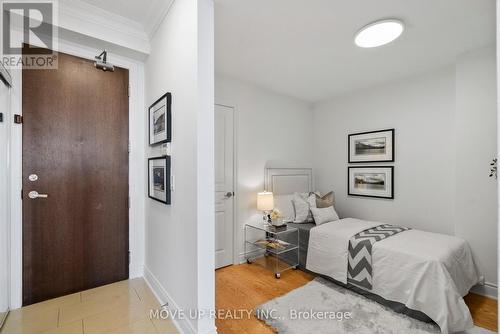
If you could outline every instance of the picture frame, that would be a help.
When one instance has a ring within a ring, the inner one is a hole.
[[[348,167],[348,181],[347,179],[348,187],[348,196],[356,196],[376,198],[394,199],[394,166],[357,166],[355,167]]]
[[[170,156],[162,156],[158,157],[148,158],[148,197],[156,201],[166,204],[171,204],[171,185],[170,181],[171,175],[171,160]]]
[[[171,121],[172,115],[171,108],[172,100],[172,96],[170,92],[167,92],[152,104],[149,108],[149,145],[151,146],[168,142],[171,142],[172,138],[172,128]]]
[[[362,163],[385,162],[394,162],[395,150],[395,129],[387,129],[385,130],[381,130],[349,134],[348,137],[348,163]]]

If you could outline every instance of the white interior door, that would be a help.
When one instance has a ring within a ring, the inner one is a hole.
[[[215,229],[215,253],[216,269],[232,264],[233,244],[233,227],[234,179],[234,109],[230,107],[215,105]]]

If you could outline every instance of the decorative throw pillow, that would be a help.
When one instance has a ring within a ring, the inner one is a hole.
[[[281,213],[283,217],[284,221],[293,222],[295,219],[295,212],[293,202],[292,203],[294,196],[292,195],[277,195],[275,196],[274,197],[274,204],[275,208],[279,210]]]
[[[329,206],[331,207],[321,208],[311,208],[312,213],[314,217],[314,221],[316,225],[320,225],[326,223],[334,221],[339,220],[339,217],[335,210],[333,206]]]
[[[310,194],[304,193],[294,193],[293,200],[295,211],[295,218],[294,223],[302,223],[313,222],[313,218],[312,214],[310,210],[311,207],[316,207],[316,201],[314,192]]]
[[[326,208],[334,205],[334,195],[333,190],[322,197],[316,194],[315,198],[316,202],[316,207],[319,208]]]

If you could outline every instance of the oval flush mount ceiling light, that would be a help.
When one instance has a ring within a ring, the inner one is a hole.
[[[355,44],[360,47],[365,48],[371,48],[381,46],[389,43],[395,40],[403,33],[404,29],[404,25],[402,21],[395,19],[383,19],[385,20],[380,20],[367,25],[360,29],[355,36]]]

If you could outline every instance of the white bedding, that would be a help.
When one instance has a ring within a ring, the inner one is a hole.
[[[442,333],[453,333],[467,330],[473,326],[471,315],[462,297],[466,295],[471,287],[477,283],[479,279],[470,248],[464,240],[451,236],[415,230],[410,230],[395,235],[375,243],[372,250],[373,288],[370,292],[389,300],[400,302],[409,308],[423,312],[440,326]],[[347,283],[348,245],[350,238],[361,231],[380,225],[380,223],[348,218],[311,228],[306,266],[308,270],[328,276],[343,283]]]

